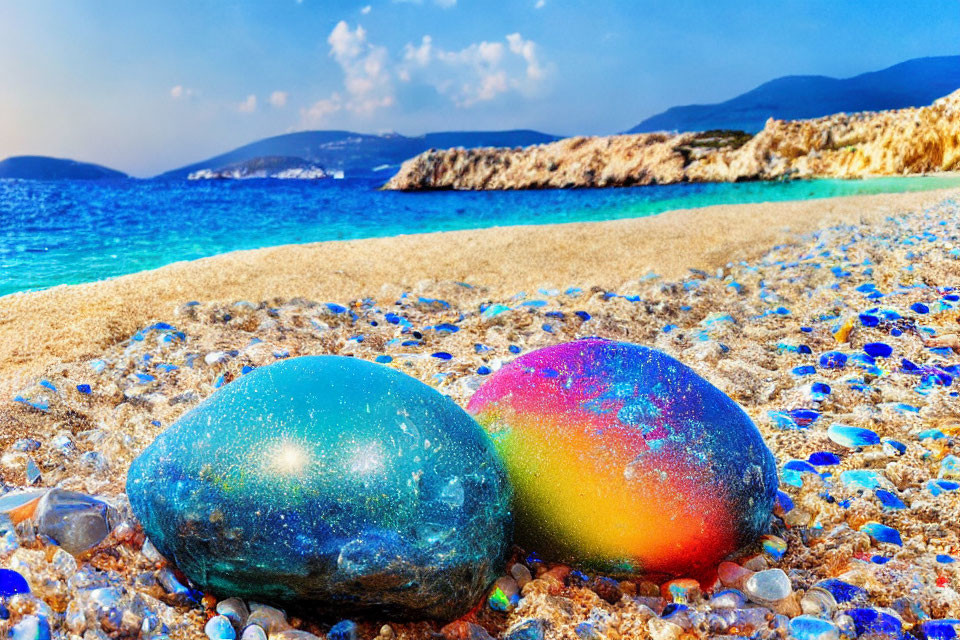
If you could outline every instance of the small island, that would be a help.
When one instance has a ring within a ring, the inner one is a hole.
[[[332,178],[343,179],[343,171],[328,171],[322,167],[299,157],[279,156],[267,156],[254,158],[215,169],[206,168],[191,172],[187,177],[190,181],[203,180],[221,180],[228,179],[232,180],[253,179],[287,179],[314,180]]]
[[[69,159],[64,159],[41,156],[16,156],[0,161],[0,179],[49,180],[84,180],[123,179],[128,177],[125,173],[95,164],[80,162]]]

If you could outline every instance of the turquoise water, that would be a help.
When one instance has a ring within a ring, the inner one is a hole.
[[[403,193],[378,191],[379,182],[356,179],[309,182],[270,180],[196,182],[152,180],[87,181],[0,181],[0,294],[96,280],[231,251],[277,245],[485,227],[607,220],[649,216],[669,210],[718,204],[793,200],[847,195],[911,191],[960,186],[960,175],[843,181],[835,180],[671,185],[617,189],[492,192],[447,192]]]

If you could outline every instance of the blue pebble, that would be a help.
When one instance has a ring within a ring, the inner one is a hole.
[[[841,369],[845,367],[848,357],[846,354],[837,351],[833,351],[822,354],[819,359],[819,363],[821,367],[829,369]]]
[[[811,464],[817,466],[831,466],[840,464],[840,458],[832,452],[821,451],[810,454],[808,461]]]
[[[451,360],[453,357],[451,353],[445,352],[436,352],[430,355],[434,358],[446,361]]]
[[[922,622],[911,631],[921,640],[955,640],[958,636],[958,628],[960,628],[960,620],[952,619],[946,619],[944,620],[926,620]]]
[[[784,469],[805,473],[819,474],[817,470],[813,465],[806,461],[799,460],[793,459],[795,460],[790,460],[784,465]]]
[[[592,316],[588,313],[584,311],[577,311],[576,310],[575,315],[585,322],[590,320]]]
[[[30,588],[25,578],[19,573],[13,570],[0,568],[0,597],[9,597],[18,594],[25,594],[30,592]]]
[[[790,418],[800,427],[807,427],[820,418],[820,412],[814,409],[798,408],[787,412]]]
[[[890,356],[894,352],[891,346],[885,343],[879,342],[865,344],[863,349],[865,353],[872,357],[880,357],[885,358]]]
[[[11,640],[51,640],[51,627],[46,617],[41,615],[26,615],[9,631],[9,636]]]
[[[840,479],[842,484],[853,489],[874,490],[881,488],[884,484],[884,478],[876,471],[868,469],[852,469],[841,472]]]
[[[943,564],[947,564],[954,563],[955,559],[951,556],[946,554],[939,554],[935,557],[937,562]]]
[[[902,546],[902,540],[900,534],[895,528],[875,522],[868,522],[860,527],[860,530],[866,533],[877,542],[884,543],[893,544],[898,546]]]
[[[828,428],[827,433],[828,437],[834,442],[842,446],[853,448],[857,448],[880,444],[880,437],[873,430],[835,423]]]
[[[334,303],[325,303],[328,310],[336,314],[341,314],[347,312],[347,308],[341,305]]]
[[[906,508],[906,504],[895,494],[886,490],[879,489],[875,491],[875,495],[881,503],[883,507],[895,510],[901,510]]]
[[[929,313],[929,307],[925,304],[918,302],[911,305],[910,308],[913,311],[918,314],[924,315]]]
[[[477,368],[477,375],[481,375],[485,376],[490,374],[492,370],[488,367],[483,365]]]
[[[794,504],[792,500],[788,494],[782,491],[778,490],[776,497],[776,503],[779,508],[785,513],[790,512],[794,508]]]
[[[862,588],[847,582],[834,578],[829,578],[817,582],[814,586],[821,588],[829,592],[833,596],[837,603],[843,604],[854,600],[867,597],[867,592]]]
[[[794,367],[791,371],[793,375],[800,376],[811,375],[816,373],[816,368],[811,365],[802,365],[800,366]]]
[[[384,364],[389,363],[393,361],[393,357],[388,355],[378,355],[375,359],[376,363]]]
[[[209,619],[204,627],[204,632],[210,640],[236,640],[237,636],[237,632],[233,627],[229,619],[222,615],[217,615]]]
[[[357,635],[358,633],[357,626],[352,620],[343,620],[332,626],[328,633],[328,640],[357,640]]]
[[[86,395],[92,392],[91,386],[88,384],[79,384],[76,388],[78,392]]]
[[[891,614],[870,608],[850,609],[845,613],[852,618],[858,635],[868,634],[889,637],[899,637],[902,632],[902,624],[900,620]]]
[[[907,449],[906,445],[896,440],[889,438],[884,438],[880,439],[885,448],[891,448],[896,455],[903,455]]]
[[[871,562],[879,565],[883,565],[889,562],[891,558],[885,556],[875,555],[871,557]]]
[[[860,323],[865,327],[875,327],[879,325],[880,320],[877,316],[870,314],[863,313],[859,314]]]
[[[519,346],[515,345],[510,345],[508,348],[509,352],[513,354],[518,354],[521,352],[521,348]]]
[[[828,640],[839,637],[839,629],[837,625],[831,621],[810,615],[799,615],[789,621],[789,636],[795,640]]]

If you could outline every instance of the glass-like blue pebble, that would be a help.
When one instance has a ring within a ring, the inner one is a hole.
[[[259,368],[224,387],[169,427],[131,464],[126,489],[134,511],[154,545],[199,587],[214,593],[273,601],[313,601],[312,609],[334,614],[357,611],[398,618],[456,618],[478,601],[502,570],[509,543],[511,493],[503,468],[483,430],[451,400],[404,373],[358,359],[335,356],[312,356],[285,360]]]

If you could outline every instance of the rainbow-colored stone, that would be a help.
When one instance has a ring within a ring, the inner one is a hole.
[[[707,570],[766,531],[778,487],[775,460],[752,421],[734,401],[682,363],[658,351],[633,344],[592,338],[533,351],[495,373],[472,397],[467,409],[491,434],[514,486],[517,543],[558,560],[616,574],[682,575]]]

